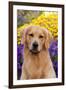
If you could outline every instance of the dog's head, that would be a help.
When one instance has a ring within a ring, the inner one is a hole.
[[[26,48],[27,47],[29,50],[29,51],[35,54],[41,51],[41,50],[45,50],[49,48],[50,40],[51,42],[52,37],[51,33],[46,29],[39,26],[28,26],[28,27],[24,29],[21,33],[21,39],[22,37],[21,42],[21,44],[24,44]]]

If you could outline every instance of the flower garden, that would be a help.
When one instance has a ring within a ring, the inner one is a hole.
[[[37,12],[36,10],[36,12],[32,11],[24,11],[20,10],[22,11],[18,11],[17,16],[17,25],[18,23],[17,28],[17,66],[18,76],[17,74],[18,78],[19,79],[20,79],[21,71],[23,70],[21,70],[24,58],[23,57],[23,53],[24,45],[21,45],[20,41],[21,41],[20,33],[21,31],[22,30],[29,25],[38,25],[42,27],[46,28],[52,33],[53,37],[53,39],[50,45],[49,50],[50,56],[53,63],[53,66],[56,73],[56,77],[58,77],[58,38],[57,40],[58,36],[58,13],[56,12],[47,12],[41,11]]]

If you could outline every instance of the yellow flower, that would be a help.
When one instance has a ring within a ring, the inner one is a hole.
[[[20,41],[18,41],[18,46],[20,43]]]
[[[17,29],[17,33],[18,31],[17,36],[20,37],[20,34],[21,30],[25,30],[23,29],[29,25],[36,25],[46,28],[51,32],[54,37],[57,37],[58,35],[58,13],[56,12],[43,12],[42,14],[35,19],[32,20],[29,24],[25,24],[22,26],[18,28]],[[18,39],[18,44],[20,44],[20,39],[16,38]]]

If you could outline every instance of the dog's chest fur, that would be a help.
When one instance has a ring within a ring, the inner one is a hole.
[[[25,56],[24,59],[25,59],[24,62],[25,68],[28,75],[28,79],[29,77],[34,79],[37,78],[42,78],[42,75],[44,78],[44,72],[46,72],[48,64],[47,61],[49,57],[48,57],[46,53],[47,53],[46,50],[44,54],[44,51],[38,54],[39,55],[35,54],[31,54],[31,53],[27,51],[24,56]]]

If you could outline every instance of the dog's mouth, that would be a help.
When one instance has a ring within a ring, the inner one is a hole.
[[[40,51],[32,49],[32,50],[29,51],[33,54],[37,54],[41,52]]]
[[[38,50],[39,46],[37,42],[35,42],[32,44],[32,48],[30,50],[31,53],[33,54],[37,54],[41,51]]]

